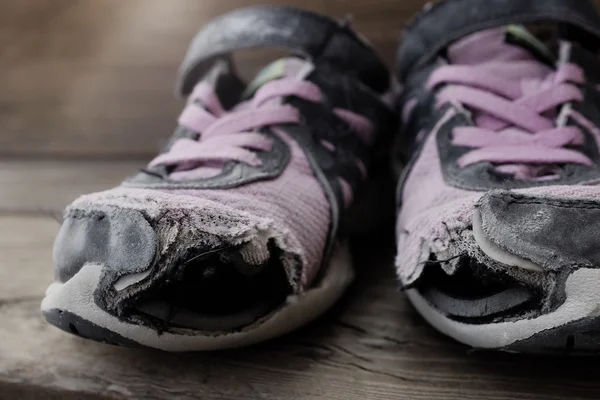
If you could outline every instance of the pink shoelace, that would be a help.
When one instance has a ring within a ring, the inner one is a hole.
[[[259,128],[282,124],[298,124],[302,120],[299,111],[292,106],[281,104],[281,98],[292,95],[307,101],[318,103],[323,101],[322,92],[314,83],[290,78],[285,78],[270,82],[262,86],[251,100],[241,103],[230,111],[225,110],[212,87],[205,83],[198,84],[189,98],[187,106],[178,120],[180,124],[200,134],[199,140],[184,138],[179,139],[174,143],[169,151],[160,155],[150,162],[150,166],[175,166],[191,169],[204,165],[223,163],[230,160],[242,162],[257,167],[261,167],[261,161],[255,151],[271,151],[273,144],[272,140],[266,136],[255,131]],[[373,134],[373,125],[367,118],[345,109],[332,110],[342,119],[346,121],[365,142],[369,143]],[[325,141],[326,146],[332,150],[336,147]]]
[[[458,160],[459,167],[463,168],[476,163],[487,162],[495,164],[498,171],[515,176],[518,179],[551,179],[556,175],[548,175],[549,167],[569,163],[590,166],[594,163],[582,153],[566,147],[583,145],[585,140],[584,134],[577,127],[556,125],[556,109],[572,102],[583,102],[583,94],[575,84],[581,84],[585,82],[583,71],[576,65],[567,64],[560,67],[543,80],[534,83],[536,88],[523,95],[523,82],[499,77],[478,66],[451,65],[440,68],[432,74],[427,86],[431,89],[441,84],[450,84],[441,90],[437,98],[439,106],[449,103],[459,103],[476,112],[475,127],[456,127],[452,133],[452,145],[474,148]]]

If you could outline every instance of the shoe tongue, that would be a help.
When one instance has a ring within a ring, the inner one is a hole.
[[[544,44],[522,27],[518,26],[505,26],[481,31],[463,38],[448,47],[447,52],[448,61],[452,64],[465,65],[481,65],[491,69],[500,76],[508,78],[541,78],[551,71],[548,64],[554,63],[552,54]]]
[[[243,99],[248,99],[255,95],[257,90],[267,83],[278,79],[287,78],[295,78],[301,80],[305,78],[312,69],[312,63],[297,57],[286,57],[277,60],[269,64],[259,72],[251,83],[247,87],[243,95]]]

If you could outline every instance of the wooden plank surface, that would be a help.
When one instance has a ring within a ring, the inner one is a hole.
[[[491,399],[495,400],[530,399],[596,399],[600,397],[600,365],[592,360],[562,360],[491,354],[469,354],[465,348],[437,334],[411,309],[403,295],[397,292],[391,265],[392,251],[388,248],[370,248],[355,255],[360,269],[358,282],[338,306],[314,324],[293,334],[266,344],[246,349],[208,354],[170,354],[152,351],[115,348],[72,337],[43,322],[39,309],[42,293],[52,278],[50,255],[52,240],[58,226],[51,220],[34,217],[0,217],[0,377],[0,399],[10,399],[27,389],[32,399],[45,398],[46,390],[77,392],[82,396],[94,397],[149,399],[377,399]]]
[[[169,136],[181,104],[171,96],[175,72],[190,38],[211,17],[241,5],[263,3],[258,0],[0,0],[0,241],[0,400],[43,399],[313,399],[414,399],[507,400],[518,399],[567,400],[600,398],[600,364],[592,359],[554,359],[468,352],[464,347],[436,333],[412,309],[403,295],[396,290],[391,248],[365,244],[357,252],[358,281],[343,300],[321,320],[293,334],[260,346],[229,352],[178,355],[108,347],[71,337],[44,323],[38,310],[42,295],[53,278],[51,251],[58,224],[51,215],[80,194],[110,188],[141,166]],[[426,0],[278,0],[269,3],[297,5],[338,17],[353,13],[356,27],[372,41],[390,65],[405,21],[424,4]],[[265,60],[265,54],[241,54],[247,76]]]
[[[265,3],[259,0],[202,0],[101,0],[0,0],[0,133],[0,155],[86,155],[96,157],[111,155],[150,155],[164,143],[173,130],[182,102],[174,98],[173,91],[176,72],[191,38],[211,18],[240,6]],[[354,14],[355,25],[372,41],[388,62],[392,61],[404,20],[422,6],[424,1],[373,0],[368,2],[344,0],[278,0],[271,3],[300,6],[337,17]],[[247,75],[265,61],[265,55],[259,52],[242,54],[241,72]]]
[[[118,160],[97,161],[25,160],[0,160],[0,214],[44,214],[48,215],[59,214],[64,207],[77,197],[83,194],[110,189],[120,183],[126,177],[134,174],[148,162],[144,160],[132,160],[128,161]]]
[[[0,156],[109,157],[148,157],[164,144],[173,131],[176,118],[182,106],[172,95],[176,71],[191,38],[211,18],[240,6],[265,3],[261,0],[14,0],[0,0]],[[354,26],[369,39],[391,67],[404,25],[428,0],[276,0],[268,3],[299,6],[336,17],[354,15]],[[249,75],[265,62],[265,55],[259,52],[242,54],[241,73]]]

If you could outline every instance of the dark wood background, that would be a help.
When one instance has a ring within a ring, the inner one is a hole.
[[[149,159],[170,135],[183,102],[172,97],[176,70],[190,39],[208,19],[239,6],[253,4],[260,1],[224,0],[0,0],[0,399],[89,399],[112,398],[184,399],[496,399],[600,399],[600,360],[536,358],[472,352],[434,332],[411,308],[395,285],[391,246],[367,245],[356,249],[359,280],[340,304],[319,321],[289,336],[253,348],[209,354],[172,355],[149,351],[116,349],[72,338],[45,324],[39,314],[39,304],[46,286],[52,281],[51,248],[59,224],[50,216],[79,194],[109,188]],[[419,0],[280,0],[272,3],[300,6],[338,17],[353,14],[355,27],[368,37],[391,66],[404,23],[425,3]],[[247,74],[265,61],[262,53],[241,54]]]
[[[174,98],[172,93],[177,69],[190,40],[203,24],[215,16],[243,5],[255,4],[261,1],[222,0],[1,0],[0,27],[0,154],[14,156],[61,156],[74,158],[145,157],[152,155],[170,133],[182,103]],[[422,6],[422,1],[379,0],[375,1],[343,0],[289,0],[276,3],[298,6],[336,16],[353,15],[356,27],[371,40],[391,64],[404,20]],[[244,54],[246,71],[261,63],[261,54]]]

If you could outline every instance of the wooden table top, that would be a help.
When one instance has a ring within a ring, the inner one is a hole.
[[[392,266],[393,246],[370,244],[355,247],[358,281],[338,305],[317,322],[286,337],[246,349],[205,354],[168,354],[152,351],[113,348],[66,335],[44,322],[38,309],[45,288],[52,280],[51,251],[58,224],[53,216],[78,194],[110,188],[144,164],[169,137],[183,102],[172,97],[175,74],[190,38],[212,17],[236,7],[262,1],[224,0],[0,0],[0,233],[0,399],[336,399],[345,400],[362,399],[496,399],[600,399],[600,362],[592,359],[552,359],[472,352],[435,332],[413,310],[397,288]],[[355,26],[373,42],[390,66],[405,22],[425,3],[419,0],[281,0],[274,3],[300,6],[339,17],[352,13]],[[241,55],[244,74],[251,74],[268,55],[250,53]]]

